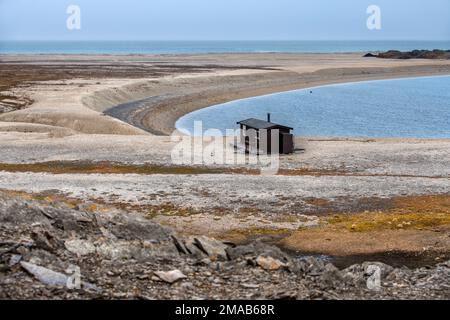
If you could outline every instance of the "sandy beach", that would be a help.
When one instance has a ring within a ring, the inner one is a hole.
[[[375,139],[328,137],[296,137],[296,142],[304,151],[281,157],[279,174],[270,178],[256,175],[251,165],[216,165],[181,168],[171,164],[171,153],[176,144],[170,137],[177,119],[194,110],[236,99],[335,83],[450,74],[450,60],[402,60],[367,58],[353,54],[241,54],[100,56],[89,55],[0,55],[0,102],[4,112],[0,116],[0,189],[20,197],[96,205],[94,211],[122,209],[169,227],[186,236],[204,235],[238,243],[260,239],[296,253],[325,254],[336,257],[379,257],[388,259],[394,251],[409,255],[404,263],[417,264],[449,258],[450,246],[449,198],[450,194],[450,139]]]

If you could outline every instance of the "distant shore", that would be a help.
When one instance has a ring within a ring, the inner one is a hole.
[[[226,74],[219,77],[194,78],[189,81],[181,80],[183,86],[178,85],[178,81],[174,80],[170,94],[164,97],[149,95],[151,97],[145,99],[123,104],[107,109],[105,113],[156,135],[169,135],[176,130],[175,125],[177,120],[188,113],[210,106],[235,100],[299,89],[309,88],[332,84],[366,81],[427,76],[450,75],[450,63],[439,63],[427,65],[419,64],[400,64],[387,68],[381,68],[370,63],[364,64],[362,60],[355,59],[355,64],[360,66],[341,68],[328,68],[321,62],[316,70],[311,72],[300,72],[285,67],[279,70],[252,72],[239,75],[231,74]],[[278,68],[269,64],[268,68]]]
[[[144,55],[122,56],[100,55],[5,55],[0,57],[0,69],[4,76],[0,82],[0,103],[3,110],[12,111],[0,115],[0,121],[8,122],[12,128],[15,123],[31,132],[53,129],[60,135],[62,131],[83,133],[140,135],[144,134],[169,135],[175,130],[175,122],[185,114],[205,107],[238,99],[329,84],[410,77],[445,75],[450,75],[450,60],[432,60],[420,59],[408,60],[367,58],[358,53],[346,54],[213,54],[191,55]]]

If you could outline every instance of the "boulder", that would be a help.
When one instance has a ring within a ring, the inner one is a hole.
[[[278,260],[285,264],[289,263],[290,260],[288,256],[277,247],[270,245],[264,243],[260,241],[257,241],[248,245],[238,246],[233,248],[231,247],[227,248],[226,251],[230,259],[230,260],[243,259],[255,259],[259,256],[270,257]]]
[[[343,270],[342,273],[345,281],[350,284],[357,286],[366,286],[368,278],[373,275],[374,268],[379,268],[381,275],[381,280],[386,279],[389,275],[394,269],[394,268],[390,266],[380,262],[364,262],[366,263],[353,265]]]
[[[73,279],[71,277],[62,273],[54,271],[50,269],[30,263],[22,261],[20,264],[24,270],[31,274],[38,280],[44,284],[50,286],[65,287],[69,290],[69,285]],[[100,291],[100,289],[94,285],[90,283],[85,282],[81,282],[80,284],[82,288],[91,290]]]
[[[321,259],[311,256],[306,256],[308,257],[303,257],[297,260],[295,264],[295,272],[312,276],[321,276],[324,271],[326,266],[325,262]]]
[[[227,256],[226,249],[229,247],[222,242],[208,237],[203,236],[194,238],[194,242],[197,247],[207,254],[212,261],[225,261],[229,258]]]
[[[339,269],[332,264],[327,264],[324,269],[320,278],[321,283],[323,288],[329,288],[333,290],[340,287],[343,283],[344,278],[342,274]]]
[[[288,266],[287,264],[277,259],[270,257],[259,256],[256,260],[257,265],[258,265],[265,270],[270,271],[275,271]]]
[[[96,248],[94,244],[89,241],[85,240],[81,240],[75,239],[76,240],[71,240],[65,241],[65,247],[68,251],[77,255],[78,256],[84,256],[97,253],[96,252]]]
[[[23,268],[24,269],[45,285],[62,287],[67,285],[69,277],[66,275],[34,264],[22,261],[20,263]]]
[[[172,284],[183,279],[185,279],[188,277],[179,270],[173,270],[171,271],[165,272],[161,271],[155,272],[155,276],[159,278],[161,280],[168,283]]]

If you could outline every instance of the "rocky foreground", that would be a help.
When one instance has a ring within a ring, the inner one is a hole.
[[[112,212],[93,213],[84,206],[72,208],[63,203],[48,205],[43,202],[0,193],[0,299],[269,299],[450,299],[450,261],[433,266],[416,269],[396,268],[380,263],[365,263],[340,270],[318,258],[290,256],[277,248],[260,242],[237,246],[201,236],[186,238],[175,234],[170,230],[138,216],[118,211]],[[368,280],[374,279],[376,267],[381,271],[381,290],[368,289]]]

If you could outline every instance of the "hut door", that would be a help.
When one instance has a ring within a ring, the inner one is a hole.
[[[285,133],[281,133],[280,136],[280,153],[283,154],[290,154],[294,152],[294,143],[293,134]]]

